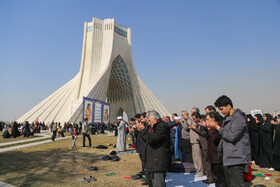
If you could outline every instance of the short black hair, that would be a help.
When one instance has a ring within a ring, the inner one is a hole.
[[[135,115],[135,118],[140,119],[141,117],[141,113],[140,115],[139,113]]]
[[[212,120],[214,118],[216,122],[218,122],[223,121],[223,117],[217,112],[216,111],[213,111],[206,113],[206,116],[209,116]]]
[[[209,111],[213,111],[211,110],[216,111],[216,108],[212,105],[208,105],[205,109],[205,110],[208,109]]]
[[[216,100],[214,104],[216,107],[220,107],[230,105],[232,108],[233,106],[232,102],[230,98],[224,95],[223,95],[221,96]]]
[[[192,112],[194,113],[190,116],[194,116],[198,119],[201,119],[201,116],[199,112]]]
[[[202,114],[201,115],[201,119],[202,121],[206,121],[206,115]]]
[[[144,119],[146,116],[146,112],[144,112],[140,115],[143,116]]]
[[[178,116],[177,113],[174,113],[171,115]]]
[[[130,120],[131,121],[135,121],[135,118],[132,117]]]
[[[168,116],[165,117],[168,118],[170,121],[170,117]]]

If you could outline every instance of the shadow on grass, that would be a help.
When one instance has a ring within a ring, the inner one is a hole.
[[[31,186],[36,184],[36,186],[40,184],[46,185],[46,183],[49,185],[56,185],[70,177],[75,177],[75,170],[80,169],[80,170],[85,169],[91,164],[95,162],[100,159],[100,155],[97,155],[93,153],[85,152],[80,152],[75,150],[67,149],[63,149],[55,149],[38,151],[28,152],[17,151],[1,153],[0,156],[0,181],[1,181],[18,186]]]

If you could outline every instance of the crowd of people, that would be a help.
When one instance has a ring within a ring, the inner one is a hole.
[[[51,138],[54,142],[56,137],[65,137],[64,133],[67,132],[73,133],[74,127],[78,135],[82,133],[82,124],[80,121],[77,125],[77,123],[65,123],[61,124],[60,122],[55,122],[47,123],[35,121],[30,124],[27,120],[23,123],[18,123],[15,121],[11,122],[0,122],[0,131],[4,132],[2,133],[3,138],[12,138],[10,137],[16,138],[20,136],[28,137],[41,132],[41,130],[49,130],[52,134]],[[88,129],[90,134],[95,134],[104,133],[105,130],[109,130],[113,125],[114,127],[113,123],[107,123],[109,124],[101,123],[88,123]]]
[[[234,107],[230,98],[223,95],[217,99],[213,105],[208,105],[205,109],[205,114],[201,114],[201,111],[197,107],[193,107],[190,111],[182,110],[179,117],[175,112],[171,116],[160,116],[158,112],[153,110],[138,114],[130,119],[129,123],[125,122],[121,116],[117,117],[117,123],[99,124],[90,124],[86,117],[83,123],[76,124],[66,123],[62,124],[53,122],[46,125],[39,122],[20,124],[14,122],[10,124],[0,123],[0,128],[3,132],[3,138],[23,136],[27,137],[36,133],[40,133],[41,129],[50,130],[52,134],[52,140],[54,141],[57,135],[63,137],[65,132],[71,132],[73,143],[72,147],[76,148],[76,140],[79,134],[83,135],[83,146],[85,149],[85,139],[88,138],[90,148],[92,146],[90,134],[104,133],[105,128],[111,132],[115,131],[115,136],[118,136],[116,149],[121,152],[126,150],[126,135],[130,133],[132,140],[133,146],[139,154],[142,170],[136,175],[140,178],[145,174],[147,182],[143,183],[154,187],[165,186],[165,180],[166,172],[170,170],[172,162],[193,163],[196,173],[195,180],[200,180],[208,184],[213,183],[218,187],[230,187],[243,186],[252,179],[252,174],[251,163],[253,163],[269,170],[280,170],[280,114],[273,117],[270,113],[250,115],[252,114],[246,114],[241,110]]]
[[[10,137],[16,138],[20,136],[22,136],[27,137],[32,136],[36,133],[40,133],[41,129],[45,129],[47,128],[44,123],[35,122],[30,124],[27,120],[25,123],[18,123],[15,121],[10,123],[9,122],[3,123],[5,122],[0,123],[0,131],[1,131],[4,133],[2,134],[3,138],[12,138]]]
[[[127,129],[125,130],[125,124],[122,119],[118,117],[117,129],[122,132],[118,139],[117,149],[120,151],[125,151],[125,137],[124,133],[130,132],[141,162],[142,170],[138,175],[140,176],[145,175],[147,180],[144,184],[155,187],[160,186],[165,186],[165,177],[166,173],[171,167],[171,163],[175,161],[193,163],[196,171],[196,181],[201,180],[207,184],[214,183],[217,187],[224,186],[232,187],[243,186],[252,179],[252,174],[251,164],[254,163],[261,167],[271,170],[280,170],[280,115],[273,117],[269,114],[246,115],[242,110],[233,107],[233,103],[229,97],[223,95],[217,99],[214,105],[210,105],[205,108],[204,116],[197,107],[193,107],[189,114],[186,110],[182,110],[180,117],[174,112],[171,117],[167,116],[161,117],[158,112],[154,110],[135,115],[135,117],[130,119]],[[218,108],[219,112],[215,110]]]

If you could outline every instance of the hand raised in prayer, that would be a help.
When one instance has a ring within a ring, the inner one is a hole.
[[[202,121],[197,124],[204,127],[206,127],[206,122],[204,121]]]
[[[136,122],[136,125],[135,126],[138,131],[142,131],[145,127],[142,123]]]
[[[273,120],[270,121],[272,125],[278,125],[276,124],[278,123]]]
[[[220,130],[218,129],[220,128],[217,123],[217,122],[212,121],[208,123],[207,127],[210,129]]]

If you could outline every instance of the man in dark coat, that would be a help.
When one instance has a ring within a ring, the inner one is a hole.
[[[226,181],[229,187],[245,187],[244,174],[245,165],[251,162],[251,154],[250,141],[249,137],[248,128],[245,115],[240,109],[234,109],[231,99],[224,95],[216,99],[215,106],[218,107],[220,112],[225,116],[225,120],[223,122],[223,127],[221,127],[216,123],[209,124],[208,128],[214,129],[218,130],[222,138],[219,144],[219,153],[222,153],[224,170]]]
[[[153,187],[162,187],[166,186],[165,180],[166,172],[170,168],[171,164],[170,141],[170,128],[166,123],[162,121],[158,112],[153,110],[149,112],[148,121],[151,127],[148,131],[143,124],[137,124],[136,127],[140,132],[142,137],[146,142],[145,168],[149,171],[151,171],[152,177],[152,181]]]

